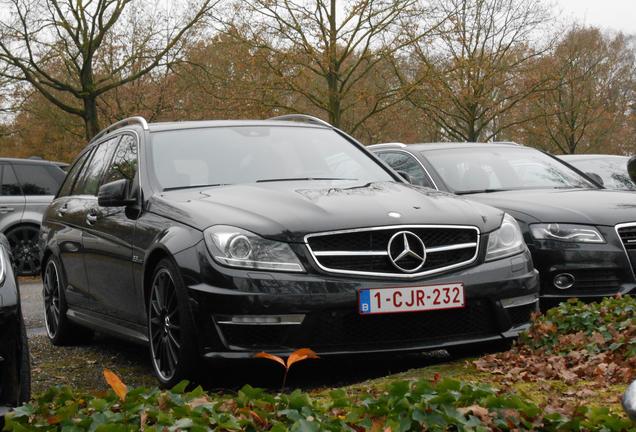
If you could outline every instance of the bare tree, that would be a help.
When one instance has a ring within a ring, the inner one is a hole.
[[[488,141],[496,138],[499,134],[519,121],[504,115],[521,101],[544,88],[547,80],[531,73],[536,59],[546,52],[550,45],[543,34],[539,35],[538,30],[548,22],[548,12],[540,0],[436,0],[434,4],[437,11],[443,15],[452,15],[444,23],[439,36],[432,40],[423,40],[415,46],[414,57],[420,64],[418,73],[425,76],[419,91],[411,94],[409,100],[426,114],[444,133],[448,139],[463,141]]]
[[[426,26],[425,16],[418,0],[284,0],[280,1],[260,0],[246,0],[240,3],[249,13],[238,17],[239,27],[245,29],[245,39],[256,47],[269,52],[264,58],[273,76],[277,77],[281,96],[275,102],[276,108],[293,112],[304,106],[327,116],[332,125],[344,127],[352,134],[368,119],[402,101],[414,87],[412,83],[401,82],[395,75],[392,65],[395,56],[436,26]],[[298,96],[303,100],[302,104],[297,102]]]
[[[184,13],[162,12],[158,1],[124,0],[0,0],[3,13],[0,17],[0,60],[8,69],[0,72],[6,78],[28,82],[51,103],[68,113],[81,117],[85,126],[86,137],[91,139],[99,130],[97,102],[100,95],[143,77],[175,56],[183,47],[187,39],[215,5],[215,0],[200,0],[195,4],[189,1]],[[106,59],[105,44],[115,48],[107,53],[110,58]]]
[[[634,134],[631,116],[636,95],[636,62],[630,38],[620,34],[614,36],[604,35],[598,28],[582,28],[576,26],[566,32],[550,55],[541,60],[541,73],[553,82],[552,89],[537,95],[529,101],[528,108],[531,116],[538,119],[526,125],[530,140],[549,150],[567,154],[602,150],[606,152],[629,152],[629,147],[634,148]]]

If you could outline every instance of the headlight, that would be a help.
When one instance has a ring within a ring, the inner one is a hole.
[[[526,248],[522,233],[516,220],[508,214],[504,214],[504,216],[501,227],[489,235],[486,257],[486,261],[496,260],[523,252]]]
[[[544,240],[553,240],[565,242],[580,243],[605,243],[604,238],[596,228],[592,226],[569,224],[562,224],[553,223],[549,224],[533,224],[529,226],[532,234],[535,239]]]
[[[219,225],[211,227],[204,231],[205,242],[211,254],[218,263],[232,267],[293,272],[303,272],[304,268],[290,246],[286,243],[265,239],[253,233],[236,227]]]

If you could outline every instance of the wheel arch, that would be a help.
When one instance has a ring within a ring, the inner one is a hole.
[[[10,225],[6,226],[3,230],[3,232],[5,235],[10,232],[16,229],[27,226],[33,227],[38,229],[39,231],[41,228],[41,224],[39,224],[33,221],[24,220],[20,220],[15,222]]]
[[[166,259],[174,260],[172,253],[163,245],[157,245],[154,249],[150,251],[147,257],[144,261],[144,267],[142,279],[143,293],[144,302],[146,309],[148,306],[148,300],[154,271],[157,265],[161,260]]]

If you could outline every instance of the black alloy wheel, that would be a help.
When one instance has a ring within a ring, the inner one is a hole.
[[[39,228],[28,225],[24,225],[10,230],[6,235],[11,247],[11,251],[16,265],[16,271],[19,276],[31,276],[39,274],[41,266],[40,259],[40,250],[38,244],[39,232]]]
[[[89,341],[93,335],[93,331],[77,324],[70,322],[66,314],[68,306],[66,302],[64,288],[66,284],[62,267],[59,260],[52,255],[46,263],[45,270],[43,277],[43,292],[45,325],[48,337],[54,345],[70,345]]]
[[[176,375],[179,366],[181,347],[181,320],[175,282],[168,268],[162,267],[155,274],[152,285],[149,306],[149,334],[153,366],[158,377],[164,384],[172,381]]]
[[[59,272],[55,261],[51,259],[47,264],[44,276],[43,289],[45,320],[45,325],[48,336],[51,340],[55,339],[59,332],[61,314],[60,313],[60,308],[61,304],[60,297],[60,292],[61,286]]]

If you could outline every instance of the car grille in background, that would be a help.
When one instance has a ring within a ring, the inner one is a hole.
[[[355,310],[325,311],[308,314],[302,325],[296,326],[250,326],[220,325],[223,334],[229,345],[255,349],[308,346],[317,349],[381,349],[415,344],[428,345],[442,344],[450,341],[496,335],[500,332],[492,306],[488,301],[480,299],[470,299],[465,308],[457,309],[398,314],[359,315]]]
[[[331,272],[378,276],[412,277],[440,272],[472,263],[477,256],[479,244],[479,230],[475,227],[435,226],[392,226],[307,235],[306,241],[312,256],[323,270]],[[418,236],[423,242],[426,248],[426,262],[416,273],[407,273],[395,267],[389,258],[387,249],[391,237],[401,231],[408,231]]]
[[[616,229],[627,252],[629,258],[631,262],[632,267],[636,274],[636,223],[631,223],[625,224],[618,225]]]

